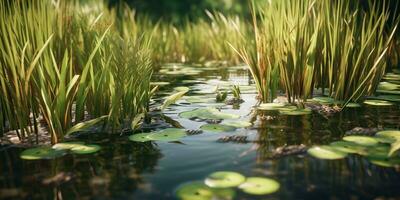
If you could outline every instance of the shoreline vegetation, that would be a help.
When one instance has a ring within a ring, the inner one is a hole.
[[[206,64],[211,61],[229,66],[244,63],[249,66],[261,103],[272,103],[281,90],[285,95],[288,103],[295,103],[298,109],[304,108],[304,103],[313,97],[314,90],[322,89],[323,94],[339,102],[344,107],[348,104],[361,102],[366,97],[374,94],[383,78],[391,78],[384,75],[399,66],[400,44],[399,17],[390,17],[389,6],[383,2],[371,3],[367,9],[361,9],[345,0],[332,2],[328,0],[272,1],[251,6],[251,20],[237,15],[228,15],[215,11],[205,11],[207,17],[192,21],[188,20],[179,25],[162,21],[153,22],[147,15],[138,15],[124,4],[110,10],[103,4],[82,4],[77,1],[30,0],[32,1],[0,1],[0,91],[0,135],[14,129],[20,141],[33,136],[38,140],[40,126],[44,123],[52,144],[60,143],[65,136],[99,124],[105,132],[119,133],[126,129],[135,130],[139,121],[145,120],[150,110],[150,101],[158,87],[150,85],[153,72],[166,63]]]

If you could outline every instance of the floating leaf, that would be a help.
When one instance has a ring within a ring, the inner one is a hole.
[[[372,97],[375,99],[389,101],[396,102],[400,102],[400,95],[378,95],[380,96]]]
[[[172,128],[168,128],[160,131],[150,133],[147,137],[152,140],[161,141],[176,141],[180,139],[185,136],[186,136],[186,132],[184,129]]]
[[[163,105],[159,108],[162,110],[163,110],[170,105],[174,103],[183,97],[188,91],[189,90],[185,90],[185,91],[178,92],[174,94],[167,97],[166,98],[164,101]]]
[[[203,182],[199,181],[193,181],[195,182],[191,182],[181,185],[176,191],[176,196],[181,200],[212,200],[216,199],[223,200],[232,200],[235,196],[236,195],[234,190],[230,189],[219,189],[211,188],[204,184]]]
[[[23,151],[20,155],[20,159],[31,160],[50,159],[52,159],[60,157],[65,155],[67,151],[54,149],[50,147],[37,147],[35,148],[27,149]]]
[[[136,134],[129,136],[129,140],[136,142],[144,142],[151,141],[151,139],[147,136],[151,133],[139,133],[141,134]]]
[[[345,136],[347,137],[343,137],[343,139],[344,141],[353,142],[359,145],[366,146],[374,146],[378,144],[379,142],[376,138],[367,136]]]
[[[312,101],[317,102],[323,104],[332,104],[336,101],[332,98],[330,97],[314,97],[312,100]]]
[[[205,184],[210,187],[215,188],[225,188],[234,187],[238,186],[246,180],[246,178],[242,175],[240,173],[227,171],[219,171],[211,174],[205,179]]]
[[[351,108],[357,108],[361,107],[361,105],[357,103],[349,103],[344,107]]]
[[[372,146],[368,148],[367,149],[366,156],[370,158],[381,159],[387,159],[389,158],[390,146],[389,146],[385,144],[379,144],[381,145]]]
[[[394,90],[400,90],[400,85],[388,82],[382,82],[380,83],[379,84],[377,89],[378,91],[381,90],[385,90],[389,91]]]
[[[226,125],[218,124],[205,124],[200,127],[201,130],[213,132],[228,132],[236,130],[236,127]]]
[[[291,110],[282,110],[281,108],[280,113],[280,114],[285,115],[290,115],[294,116],[301,115],[308,115],[312,113],[312,110],[307,108],[303,109],[299,109]]]
[[[254,195],[264,195],[273,193],[279,190],[280,186],[279,182],[276,181],[272,179],[259,177],[248,177],[245,182],[240,185],[239,187],[243,192]]]
[[[400,148],[400,140],[397,140],[397,141],[391,144],[391,146],[388,156],[389,154],[389,157],[393,156]]]
[[[82,145],[84,145],[84,142],[66,142],[62,143],[58,143],[52,146],[53,149],[62,150],[69,150],[75,147]]]
[[[252,123],[244,121],[227,121],[229,122],[224,122],[221,124],[231,126],[238,128],[243,128],[252,126]]]
[[[175,86],[174,91],[180,92],[187,91],[191,90],[187,87],[183,86],[178,86],[180,87],[176,87]]]
[[[336,148],[334,149],[338,150],[342,152],[349,153],[354,153],[362,155],[365,155],[366,153],[366,147],[360,145],[356,143],[347,141],[338,141],[330,143],[330,146]]]
[[[190,103],[208,103],[215,102],[215,98],[208,97],[202,96],[190,96],[184,99],[186,100],[186,101]]]
[[[396,140],[400,140],[400,131],[398,130],[387,130],[383,131],[380,131],[376,133],[376,136],[383,137],[392,138]]]
[[[191,118],[208,119],[212,120],[225,119],[236,119],[240,117],[237,115],[225,113],[220,112],[218,109],[214,108],[198,108],[191,111],[186,111],[179,114],[180,117],[189,119]]]
[[[326,159],[330,160],[339,159],[345,158],[347,155],[347,153],[340,151],[333,147],[324,145],[325,146],[315,146],[311,148],[306,152],[312,156],[321,159]]]
[[[281,108],[288,107],[289,105],[282,103],[262,103],[264,104],[260,104],[257,108],[259,110],[267,110],[265,111],[279,110]]]
[[[374,164],[379,166],[386,167],[392,167],[399,166],[400,164],[400,158],[396,158],[398,157],[394,158],[387,158],[383,159],[375,158],[368,158],[369,161]]]
[[[380,100],[368,100],[364,101],[364,104],[375,106],[393,106],[394,104],[388,101]]]
[[[98,152],[101,148],[100,146],[92,144],[87,144],[89,145],[82,145],[76,146],[70,149],[72,153],[79,154],[90,154]]]

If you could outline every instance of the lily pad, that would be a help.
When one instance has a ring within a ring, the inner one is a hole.
[[[400,131],[398,130],[386,130],[384,131],[380,131],[376,133],[377,138],[378,137],[382,137],[391,138],[396,140],[400,140]]]
[[[175,86],[174,91],[180,92],[187,91],[191,90],[187,87],[183,86],[178,86],[180,87],[176,87]]]
[[[246,178],[242,175],[240,173],[227,171],[219,171],[211,174],[205,179],[205,184],[210,187],[215,188],[225,188],[234,187],[238,186],[246,180]]]
[[[141,134],[136,134],[129,136],[129,140],[136,142],[144,142],[151,141],[151,140],[148,136],[151,134],[147,133],[139,133]]]
[[[260,104],[257,108],[259,110],[264,110],[268,111],[275,110],[280,110],[278,109],[283,108],[287,106],[286,104],[282,103],[262,103],[264,104]]]
[[[189,119],[192,118],[197,118],[206,120],[207,119],[213,120],[224,119],[236,119],[240,117],[240,116],[234,114],[224,113],[215,108],[198,108],[191,111],[186,111],[179,114],[180,117]]]
[[[369,161],[374,164],[379,166],[386,167],[392,167],[399,166],[400,164],[400,158],[388,158],[384,159],[374,158],[368,158]]]
[[[340,151],[333,147],[324,145],[322,146],[315,146],[311,148],[307,151],[310,155],[319,159],[326,159],[330,160],[341,159],[345,158],[347,155],[347,153]]]
[[[254,195],[264,195],[273,193],[279,190],[280,186],[279,182],[276,181],[272,179],[259,177],[248,177],[245,182],[240,185],[239,187],[243,192]]]
[[[37,148],[32,148],[24,150],[20,155],[21,160],[22,159],[29,160],[51,159],[54,159],[65,155],[67,151],[54,149],[50,147],[35,147]]]
[[[374,146],[367,149],[367,151],[366,155],[368,158],[379,159],[388,159],[390,157],[389,154],[390,150],[390,146],[383,144],[379,144],[381,145]]]
[[[217,199],[226,200],[230,200],[234,198],[236,194],[234,190],[230,189],[219,189],[211,188],[204,184],[203,182],[199,181],[193,181],[195,182],[191,182],[181,185],[176,191],[176,196],[181,200],[210,200]]]
[[[364,104],[375,106],[391,106],[395,105],[391,102],[383,100],[376,100],[370,99],[372,100],[368,100],[364,101]]]
[[[79,154],[90,154],[98,152],[101,148],[100,146],[92,144],[88,144],[90,145],[82,145],[76,146],[70,149],[72,153]]]
[[[244,128],[252,126],[252,123],[245,121],[227,121],[229,122],[224,122],[221,124],[231,126],[238,128]]]
[[[382,82],[380,83],[379,84],[377,90],[389,90],[387,91],[396,90],[400,90],[400,85],[388,82]]]
[[[200,127],[201,130],[212,132],[228,132],[236,130],[236,127],[226,125],[218,124],[205,124]]]
[[[311,100],[322,104],[333,104],[335,101],[333,98],[329,97],[315,97]]]
[[[79,146],[84,145],[84,142],[66,142],[62,143],[58,143],[52,146],[53,149],[62,150],[69,150],[75,147]]]
[[[307,108],[303,109],[299,109],[291,110],[280,110],[280,114],[285,115],[297,116],[300,115],[308,115],[312,113],[312,110]]]
[[[202,96],[188,96],[190,97],[186,97],[185,100],[190,103],[208,103],[215,102],[215,98]]]
[[[357,103],[349,103],[344,107],[351,108],[357,108],[361,107],[361,105]]]
[[[185,136],[186,136],[186,132],[184,129],[172,128],[168,128],[160,131],[150,133],[147,137],[151,140],[162,141],[176,141],[180,139]]]
[[[396,102],[400,102],[400,95],[378,95],[380,96],[372,97],[375,99],[389,101]]]
[[[353,142],[359,145],[366,146],[374,146],[378,144],[379,142],[376,138],[367,136],[345,136],[347,137],[343,137],[343,139],[344,141]]]
[[[347,141],[338,141],[330,143],[330,146],[336,148],[334,149],[338,150],[342,152],[349,153],[354,153],[362,155],[365,155],[366,153],[366,147],[360,145],[356,143]]]

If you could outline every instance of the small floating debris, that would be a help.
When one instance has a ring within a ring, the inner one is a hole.
[[[302,145],[287,145],[280,147],[276,148],[272,153],[272,158],[280,158],[286,156],[299,154],[303,154],[303,153],[307,152],[307,148],[305,145],[301,144]]]
[[[198,135],[203,133],[203,131],[201,130],[186,130],[186,134],[189,135]]]
[[[217,142],[224,143],[232,142],[233,143],[248,143],[249,141],[247,140],[247,136],[244,136],[235,135],[231,136],[224,136],[218,139]]]

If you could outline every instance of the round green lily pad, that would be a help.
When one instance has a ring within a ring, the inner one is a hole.
[[[180,139],[185,136],[186,136],[186,132],[184,129],[172,128],[168,128],[160,131],[150,133],[147,137],[151,140],[162,141],[176,141]]]
[[[380,145],[374,146],[367,149],[366,155],[368,158],[381,159],[389,159],[390,146],[388,145],[382,144]]]
[[[145,142],[150,141],[152,140],[148,137],[149,135],[149,133],[139,133],[141,134],[136,134],[129,136],[129,140],[136,142]]]
[[[347,155],[347,153],[340,151],[333,147],[324,145],[322,146],[315,146],[311,148],[307,151],[310,155],[319,159],[326,159],[330,160],[339,159],[345,158]]]
[[[52,146],[53,149],[64,150],[69,150],[75,147],[79,146],[84,145],[84,142],[66,142],[62,143],[58,143]]]
[[[252,123],[244,121],[227,121],[229,122],[224,122],[221,124],[231,126],[238,128],[244,128],[252,126]]]
[[[264,104],[260,104],[257,108],[259,110],[263,110],[267,111],[278,110],[281,108],[283,108],[287,106],[289,106],[283,103],[262,103]]]
[[[205,179],[205,184],[210,187],[215,188],[225,188],[234,187],[238,186],[246,180],[246,178],[242,175],[240,173],[227,171],[219,171],[211,174]]]
[[[361,105],[357,103],[349,103],[344,107],[351,108],[357,108],[361,107]]]
[[[203,182],[199,181],[193,181],[195,182],[190,182],[182,185],[177,189],[175,193],[179,200],[210,200],[217,199],[226,200],[230,200],[234,198],[236,194],[235,191],[229,188],[225,189],[219,189],[211,188],[204,184]]]
[[[205,124],[200,127],[201,130],[213,132],[228,132],[236,130],[236,127],[226,125],[218,124]]]
[[[308,115],[312,113],[312,110],[307,108],[303,109],[301,109],[289,110],[285,111],[287,110],[280,110],[280,114],[285,115],[290,115],[294,116],[301,115]]]
[[[375,136],[378,137],[390,138],[396,140],[400,140],[400,131],[398,130],[384,130],[386,131],[381,131],[377,132]]]
[[[272,179],[259,177],[248,177],[245,182],[240,185],[239,187],[243,192],[254,195],[264,195],[273,193],[279,190],[280,186],[279,182],[276,181]]]
[[[72,153],[79,154],[90,154],[98,152],[101,148],[99,145],[90,144],[88,145],[82,145],[76,146],[70,149]]]
[[[190,103],[210,103],[215,102],[215,98],[210,97],[198,96],[189,96],[185,98],[186,101]]]
[[[35,147],[37,148],[32,148],[24,150],[20,155],[20,159],[31,160],[50,159],[52,159],[60,157],[65,155],[67,151],[54,149],[50,147]]]
[[[400,95],[378,95],[380,96],[372,97],[375,99],[389,101],[396,102],[400,102]]]
[[[180,92],[184,91],[188,91],[191,90],[187,87],[183,86],[178,86],[180,87],[176,87],[175,86],[174,91]]]
[[[370,99],[372,100],[368,100],[364,101],[364,104],[375,106],[393,106],[394,104],[388,101],[380,100],[376,100]]]
[[[379,84],[377,90],[389,90],[387,91],[396,90],[400,90],[400,85],[388,82],[382,82],[380,83]]]
[[[366,147],[360,145],[356,143],[347,141],[338,141],[330,143],[330,146],[336,148],[334,149],[338,150],[342,152],[349,153],[354,153],[358,154],[363,155],[366,153]]]
[[[370,157],[371,158],[368,158],[369,161],[374,164],[379,166],[386,167],[392,167],[399,166],[400,164],[400,158],[388,158],[382,159]]]
[[[345,136],[347,137],[343,137],[343,139],[344,141],[353,142],[359,145],[366,146],[373,146],[378,144],[379,142],[376,138],[367,136]]]
[[[186,111],[179,114],[180,117],[189,119],[192,118],[198,118],[206,120],[207,119],[213,120],[224,119],[236,119],[240,117],[240,116],[234,114],[224,113],[215,108],[198,108],[191,111]]]
[[[333,98],[329,97],[315,97],[311,100],[322,104],[333,104],[335,101]]]

